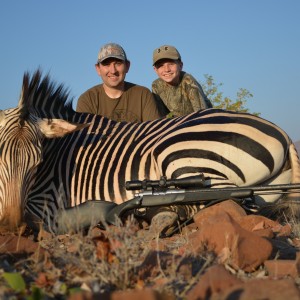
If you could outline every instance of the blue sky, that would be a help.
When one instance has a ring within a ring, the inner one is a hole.
[[[39,0],[1,0],[0,5],[0,67],[0,109],[16,107],[24,71],[33,71],[39,67],[50,74],[57,82],[66,84],[74,98],[74,108],[79,94],[101,81],[94,70],[94,66],[100,46],[108,42],[117,42],[124,47],[131,62],[131,67],[126,80],[151,88],[151,83],[156,77],[152,67],[152,53],[155,48],[163,44],[175,45],[181,53],[184,64],[184,70],[197,78],[200,82],[204,82],[204,74],[212,75],[217,83],[224,83],[220,90],[226,96],[234,98],[239,88],[247,88],[254,96],[247,105],[251,112],[260,112],[261,116],[282,127],[294,141],[300,140],[300,17],[300,0],[184,0],[153,0],[149,1],[135,0],[96,1],[62,0],[43,1]]]

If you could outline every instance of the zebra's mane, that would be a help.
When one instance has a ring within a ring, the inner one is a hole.
[[[65,88],[63,84],[57,84],[50,79],[49,75],[42,76],[42,73],[40,69],[38,69],[30,76],[29,72],[25,72],[23,77],[23,81],[22,90],[19,102],[19,107],[21,111],[21,119],[26,119],[30,112],[40,117],[47,118],[62,118],[68,120],[73,116],[75,112],[72,107],[72,99],[69,98],[69,91]]]

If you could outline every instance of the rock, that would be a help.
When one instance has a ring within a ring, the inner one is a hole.
[[[272,238],[275,234],[278,236],[289,236],[291,233],[292,228],[289,224],[283,225],[276,221],[274,221],[263,216],[257,215],[247,215],[238,220],[239,225],[245,229],[253,232],[256,233],[261,236],[266,236]]]
[[[246,216],[245,216],[238,221],[239,225],[245,229],[245,230],[254,231],[269,228],[273,229],[274,228],[278,228],[276,227],[281,226],[278,222],[274,221],[263,216],[257,215],[248,215]]]
[[[238,204],[232,200],[228,200],[214,205],[199,211],[194,217],[194,221],[198,227],[199,228],[201,229],[202,224],[206,223],[208,218],[224,212],[228,213],[233,219],[237,221],[238,220],[242,217],[246,216],[246,213],[244,209]]]
[[[160,274],[162,269],[165,269],[169,267],[173,264],[176,259],[171,253],[160,251],[150,251],[150,252],[146,257],[138,269],[138,275],[140,279],[145,280],[145,279],[150,277],[154,278]]]
[[[136,290],[120,291],[116,291],[112,293],[109,299],[112,300],[142,300],[140,299],[147,300],[158,300],[162,299],[167,300],[175,300],[175,296],[173,294],[169,294],[163,293],[165,294],[160,294],[159,292],[152,289],[146,289],[142,290]]]
[[[187,300],[208,299],[214,294],[225,290],[237,284],[242,283],[237,277],[231,274],[226,270],[224,266],[220,265],[214,265],[206,270],[204,274],[200,278],[197,283],[187,294],[186,298]]]
[[[252,272],[272,255],[272,245],[268,240],[242,228],[227,212],[216,212],[218,213],[212,215],[203,222],[199,230],[189,235],[189,244],[190,250],[194,253],[202,252],[204,245],[207,249],[216,253],[218,257],[218,261],[222,263],[229,263],[234,269],[241,269],[247,272]]]
[[[231,288],[226,290],[219,294],[215,297],[211,297],[210,300],[226,300],[230,299],[247,300],[249,299],[254,300],[262,300],[260,299],[269,300],[280,300],[284,299],[293,300],[300,300],[300,294],[298,289],[296,285],[292,279],[273,280],[265,279],[254,279],[243,284],[236,285]]]
[[[31,254],[38,253],[39,255],[44,254],[45,250],[45,249],[41,248],[38,242],[35,242],[25,237],[20,236],[8,235],[3,235],[5,236],[0,236],[0,254],[4,254],[7,253],[15,255],[18,254]]]
[[[268,260],[264,262],[264,264],[267,270],[269,276],[276,279],[285,277],[290,276],[293,278],[298,278],[300,275],[300,253],[297,253],[296,258],[295,260]]]

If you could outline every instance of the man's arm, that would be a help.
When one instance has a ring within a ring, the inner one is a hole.
[[[147,88],[147,92],[146,90],[144,94],[143,104],[144,102],[142,116],[142,121],[148,121],[158,119],[163,117],[162,113],[160,113],[159,109],[153,94]]]
[[[158,86],[159,84],[157,80],[155,80],[152,84],[152,93],[154,97],[156,105],[161,116],[163,117],[167,116],[170,112],[170,111],[166,105],[165,104],[160,95],[159,89]]]
[[[93,106],[94,101],[92,101],[91,97],[91,93],[85,92],[78,98],[76,109],[77,112],[84,112],[88,113],[97,114],[98,113],[96,107],[95,109],[94,104]]]
[[[189,89],[188,93],[190,101],[192,105],[194,111],[202,110],[204,109],[211,108],[213,107],[210,101],[205,94],[200,84],[192,77],[191,76],[192,81],[190,83],[187,87]]]

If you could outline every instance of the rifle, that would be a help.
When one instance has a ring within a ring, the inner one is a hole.
[[[168,180],[162,176],[160,180],[126,181],[126,190],[141,190],[133,198],[118,205],[111,202],[100,200],[91,200],[84,203],[79,206],[62,210],[58,215],[57,219],[58,227],[55,231],[62,232],[72,229],[77,230],[99,224],[98,223],[115,225],[120,224],[120,220],[126,214],[131,211],[133,212],[138,209],[143,208],[177,205],[204,205],[204,208],[228,199],[233,199],[241,205],[247,203],[255,206],[254,199],[255,195],[272,194],[280,194],[291,193],[291,189],[295,193],[300,193],[300,184],[283,184],[256,186],[242,187],[210,188],[204,187],[204,180],[203,176]]]

